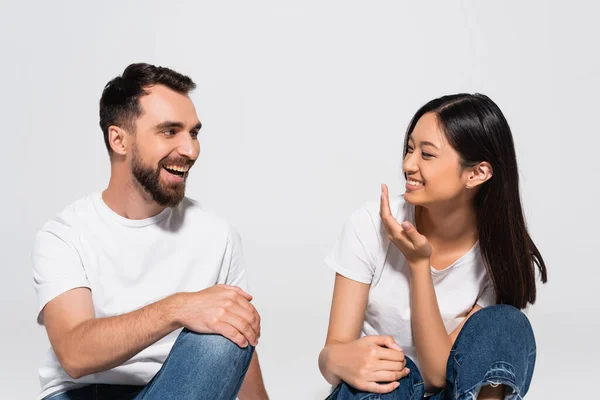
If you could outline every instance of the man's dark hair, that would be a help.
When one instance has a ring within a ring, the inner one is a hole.
[[[100,101],[100,126],[103,132],[105,144],[110,155],[113,153],[109,143],[108,130],[110,126],[118,126],[132,133],[136,130],[135,121],[142,113],[138,100],[142,96],[148,94],[146,88],[159,84],[163,85],[179,93],[186,95],[197,86],[189,77],[167,68],[144,63],[135,63],[128,66],[121,75],[108,82],[103,91]]]

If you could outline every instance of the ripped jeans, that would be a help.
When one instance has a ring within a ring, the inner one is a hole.
[[[535,340],[531,326],[526,316],[514,307],[506,305],[497,305],[484,308],[471,316],[461,330],[451,350],[446,369],[446,385],[441,391],[427,398],[427,400],[475,400],[482,386],[489,385],[496,386],[501,384],[506,385],[505,400],[514,400],[523,398],[529,389],[534,369],[536,354]],[[410,370],[410,374],[400,380],[400,386],[390,393],[378,394],[360,391],[343,382],[335,388],[327,400],[420,400],[425,398],[425,389],[422,377],[417,367],[411,359],[407,357],[407,366]]]

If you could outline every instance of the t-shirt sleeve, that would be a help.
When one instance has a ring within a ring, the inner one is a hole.
[[[233,286],[237,286],[247,292],[248,288],[246,269],[243,254],[242,243],[240,234],[234,228],[230,227],[228,233],[223,261],[221,271],[219,278],[219,283]]]
[[[59,295],[78,287],[90,287],[81,259],[74,245],[77,237],[72,228],[55,221],[51,221],[36,235],[34,248],[32,256],[33,260],[33,282],[38,301],[38,310],[37,323],[44,325],[42,311],[47,303]]]
[[[478,299],[475,303],[483,308],[496,304],[496,298],[495,291],[491,282],[487,282],[479,295]]]
[[[366,208],[362,208],[355,211],[345,225],[340,236],[332,249],[325,259],[325,264],[339,274],[350,279],[363,283],[371,284],[376,269],[378,256],[382,245],[380,219],[374,218]]]

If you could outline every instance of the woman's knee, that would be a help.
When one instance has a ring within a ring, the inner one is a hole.
[[[506,305],[497,305],[484,308],[472,315],[463,327],[450,354],[449,364],[454,369],[461,370],[461,378],[457,385],[462,388],[473,389],[486,382],[499,382],[511,386],[516,390],[527,386],[532,374],[535,361],[536,349],[535,340],[531,326],[527,318],[519,309]]]
[[[532,328],[526,315],[515,307],[508,305],[493,305],[482,309],[473,314],[465,324],[461,332],[461,336],[479,336],[484,335],[488,337],[511,338],[519,342],[526,342],[534,345],[535,341]]]

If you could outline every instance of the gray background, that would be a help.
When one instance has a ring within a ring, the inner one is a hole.
[[[253,295],[264,320],[260,352],[266,384],[272,399],[322,399],[329,388],[317,369],[317,356],[324,342],[334,275],[321,262],[353,209],[378,197],[380,183],[387,182],[393,193],[401,193],[401,142],[409,119],[421,104],[440,95],[461,91],[486,93],[500,105],[513,129],[520,166],[522,195],[530,230],[548,265],[550,282],[540,290],[539,301],[529,314],[538,339],[538,361],[529,399],[578,398],[590,389],[596,392],[598,307],[597,303],[598,255],[598,95],[600,76],[598,6],[593,2],[398,2],[269,1],[207,2],[54,2],[0,2],[2,147],[3,165],[1,206],[5,213],[1,239],[0,366],[1,398],[28,399],[38,393],[37,366],[48,345],[44,330],[35,324],[36,301],[32,286],[30,256],[34,234],[48,218],[79,197],[104,188],[109,178],[109,164],[98,125],[98,102],[103,86],[132,62],[144,61],[168,66],[191,76],[199,85],[193,96],[204,127],[201,133],[202,155],[189,178],[188,195],[204,202],[235,225],[242,232]]]

